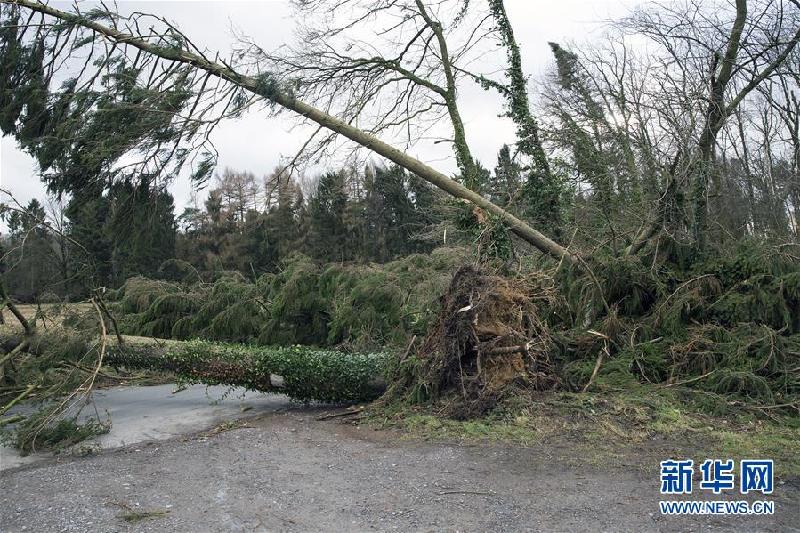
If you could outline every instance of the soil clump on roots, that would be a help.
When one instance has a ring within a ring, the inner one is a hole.
[[[464,266],[457,271],[441,300],[441,309],[436,322],[414,352],[400,362],[398,377],[388,395],[407,395],[413,402],[430,401],[439,403],[444,414],[456,418],[469,418],[482,415],[495,406],[504,395],[516,389],[547,390],[555,387],[558,381],[549,357],[551,337],[542,313],[554,299],[552,280],[542,275],[529,276],[524,279],[510,279],[484,271],[472,266]]]

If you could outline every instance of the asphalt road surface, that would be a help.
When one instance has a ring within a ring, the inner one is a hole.
[[[82,418],[112,419],[111,431],[90,444],[104,449],[115,448],[144,441],[168,439],[202,430],[223,422],[274,411],[291,405],[288,399],[279,395],[264,395],[227,387],[196,385],[179,389],[173,384],[152,386],[122,386],[98,390],[92,393],[93,405],[84,407],[81,412]],[[0,447],[0,470],[40,461],[47,456],[35,454],[21,458],[15,450],[7,447]],[[9,413],[30,411],[32,407],[22,406]]]

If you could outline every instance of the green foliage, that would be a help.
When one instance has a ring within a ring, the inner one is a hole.
[[[179,259],[168,259],[160,264],[158,268],[158,276],[167,281],[185,283],[189,284],[196,283],[201,281],[199,274],[196,268],[189,263]]]
[[[648,267],[637,258],[603,259],[593,266],[593,276],[566,272],[562,274],[562,288],[571,313],[557,313],[570,329],[559,336],[559,356],[565,381],[570,388],[581,389],[589,380],[600,350],[608,350],[595,382],[598,387],[628,387],[633,382],[686,383],[693,388],[768,405],[779,404],[792,405],[800,395],[800,335],[798,285],[800,270],[797,259],[768,246],[746,241],[735,251],[712,260],[707,259],[686,269],[666,263]]]
[[[200,187],[209,180],[217,164],[217,159],[215,155],[209,152],[205,152],[200,155],[199,161],[191,173],[191,180]]]
[[[324,287],[330,287],[332,301],[336,304],[332,306],[328,328],[327,343],[333,345],[347,341],[356,345],[371,343],[378,345],[398,345],[403,341],[407,333],[406,328],[397,325],[405,326],[402,315],[405,292],[395,281],[389,273],[380,268],[372,267],[354,268],[349,271],[337,266],[331,266],[321,275],[320,284]]]
[[[522,68],[521,53],[503,3],[499,0],[490,0],[489,7],[507,54],[507,65],[505,73],[509,81],[506,89],[500,91],[507,99],[507,110],[506,115],[514,121],[517,131],[517,146],[519,153],[528,158],[530,164],[522,191],[521,212],[533,222],[537,228],[543,228],[550,231],[557,238],[561,236],[565,187],[562,180],[553,173],[543,145],[538,123],[531,112],[527,87],[527,80]],[[506,171],[496,172],[496,178],[500,178],[504,174],[507,180],[511,163],[508,148],[504,146],[499,155],[498,168]],[[517,187],[507,187],[506,196],[517,195]],[[483,79],[485,89],[498,88]]]
[[[320,269],[310,258],[300,255],[295,255],[286,262],[285,269],[279,274],[272,278],[268,290],[272,294],[269,319],[264,326],[259,341],[264,344],[292,344],[292,338],[298,344],[321,344],[327,337],[328,303],[323,300],[318,289]]]
[[[397,166],[383,167],[370,165],[362,171],[350,168],[327,172],[319,177],[316,187],[307,198],[291,176],[277,171],[266,178],[263,188],[252,173],[226,170],[215,178],[217,187],[211,190],[203,208],[189,207],[178,218],[180,229],[176,244],[176,258],[195,267],[200,278],[208,282],[220,270],[237,270],[251,280],[266,272],[277,273],[294,254],[301,253],[321,262],[387,262],[412,253],[429,252],[433,247],[431,241],[439,241],[439,235],[431,236],[431,228],[441,220],[437,207],[437,194],[431,186]],[[266,205],[255,200],[261,193],[266,199]]]
[[[348,246],[348,229],[345,223],[345,213],[348,203],[347,192],[345,186],[345,172],[327,172],[320,177],[316,192],[309,202],[310,230],[308,236],[309,249],[313,251],[318,258],[329,261],[344,261],[353,259],[354,248]]]
[[[108,431],[108,424],[90,420],[81,423],[74,414],[65,418],[63,410],[67,404],[56,399],[73,392],[80,386],[86,384],[87,374],[85,369],[94,369],[99,354],[97,345],[87,344],[86,334],[79,335],[61,332],[57,334],[49,333],[40,333],[28,339],[29,344],[26,351],[22,351],[16,358],[4,365],[3,387],[0,391],[0,405],[6,405],[28,387],[35,387],[37,403],[42,407],[3,435],[3,439],[19,449],[23,455],[35,450],[62,449],[83,440]],[[21,338],[5,337],[0,339],[3,345],[13,346],[20,342]]]
[[[265,317],[264,303],[260,301],[258,289],[251,283],[222,279],[213,286],[210,294],[197,313],[193,318],[193,323],[200,337],[217,340],[246,342],[257,338]]]
[[[605,352],[593,387],[625,388],[637,383],[687,383],[694,388],[763,403],[792,403],[800,392],[800,336],[798,286],[800,275],[793,257],[770,253],[770,249],[752,244],[710,263],[707,259],[687,270],[668,262],[645,264],[640,259],[599,257],[591,266],[592,274],[563,268],[558,275],[559,296],[543,310],[556,340],[552,354],[561,383],[571,390],[581,390],[591,378],[599,354]],[[304,255],[293,255],[278,274],[264,274],[255,283],[223,275],[213,284],[179,285],[133,277],[118,293],[120,320],[127,332],[179,339],[195,338],[276,345],[344,346],[356,350],[405,346],[413,334],[422,337],[428,333],[439,309],[439,296],[444,292],[453,270],[465,260],[458,251],[442,249],[428,255],[414,255],[383,265],[320,265]]]
[[[184,161],[178,155],[182,143],[199,133],[197,127],[191,132],[183,126],[179,113],[189,111],[193,94],[192,68],[179,66],[157,78],[151,77],[152,60],[130,57],[116,52],[103,59],[86,65],[78,78],[67,78],[60,85],[54,82],[48,63],[56,60],[70,40],[71,53],[90,53],[85,49],[94,46],[95,39],[75,25],[54,25],[51,32],[25,32],[18,24],[8,25],[5,20],[25,21],[15,7],[3,6],[3,25],[0,34],[0,70],[3,74],[3,84],[0,88],[0,129],[3,134],[14,135],[22,147],[36,159],[48,188],[53,191],[78,193],[114,178],[140,177],[166,168],[177,175]],[[127,156],[142,157],[138,164],[118,164]],[[81,74],[94,77],[79,79]]]
[[[52,417],[52,409],[45,407],[35,414],[30,416],[15,427],[13,434],[4,434],[2,438],[19,450],[21,456],[25,456],[36,451],[51,451],[58,452],[86,440],[110,432],[110,423],[99,421],[91,418],[80,423],[76,417],[68,418]]]
[[[162,338],[168,338],[172,336],[176,323],[182,319],[193,315],[200,307],[199,297],[192,293],[166,293],[156,298],[139,319],[138,333],[144,336]]]
[[[238,386],[253,390],[281,392],[298,401],[317,401],[333,403],[358,402],[375,399],[382,391],[381,381],[388,357],[385,353],[357,354],[298,346],[264,348],[244,345],[192,341],[181,343],[169,343],[162,349],[153,345],[138,345],[115,347],[108,353],[108,363],[132,369],[145,369],[172,372],[186,382]],[[271,382],[271,375],[281,376],[283,386],[277,387]]]
[[[296,254],[286,260],[280,273],[262,275],[255,283],[246,281],[237,273],[220,276],[214,284],[177,284],[164,281],[132,278],[109,296],[123,331],[130,334],[179,339],[201,338],[208,340],[234,342],[256,342],[267,345],[287,345],[298,344],[324,346],[346,345],[359,350],[402,345],[413,335],[423,336],[438,308],[437,298],[447,283],[451,272],[463,259],[462,251],[455,249],[440,249],[429,255],[414,255],[383,265],[330,265],[323,267],[304,255]]]
[[[112,245],[110,258],[113,278],[115,284],[134,275],[154,275],[166,257],[173,257],[175,253],[175,231],[173,198],[169,193],[158,189],[152,190],[148,179],[140,179],[137,184],[128,179],[112,185],[105,199],[109,205],[109,212],[103,228]]]
[[[157,280],[153,280],[142,277],[135,277],[126,281],[119,290],[109,292],[109,299],[116,299],[119,303],[119,310],[125,314],[143,313],[160,297],[166,294],[179,293],[181,290],[179,286],[168,282]]]

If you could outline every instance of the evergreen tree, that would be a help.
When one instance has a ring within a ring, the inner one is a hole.
[[[423,234],[432,228],[440,224],[446,217],[442,213],[442,207],[445,203],[443,194],[418,177],[412,174],[408,174],[408,187],[414,208],[413,215],[408,223],[408,229],[409,241],[406,246],[409,253],[426,253],[432,250],[435,246],[430,239],[423,238]],[[440,244],[440,240],[435,241]]]
[[[112,278],[117,285],[133,275],[152,275],[156,273],[160,264],[166,259],[175,257],[175,234],[174,205],[172,196],[167,191],[153,191],[145,179],[135,185],[128,180],[112,185],[108,195],[110,207],[106,228],[109,240],[113,243],[112,254]]]
[[[63,280],[59,274],[57,259],[55,253],[54,244],[43,225],[45,218],[45,210],[37,199],[32,199],[26,207],[24,212],[13,211],[8,218],[10,234],[9,244],[10,252],[6,262],[7,271],[3,274],[8,291],[21,301],[36,301],[44,292],[55,293],[63,291]]]
[[[110,285],[113,245],[106,230],[109,211],[108,199],[102,194],[97,186],[77,192],[70,200],[66,209],[66,214],[69,221],[68,227],[70,239],[75,246],[71,256],[71,266],[72,280],[70,292],[77,296],[85,293],[89,288],[106,285]]]
[[[387,168],[376,167],[374,181],[372,185],[370,208],[366,219],[371,220],[370,230],[374,232],[372,259],[381,262],[388,261],[411,252],[412,247],[408,244],[413,231],[416,217],[415,207],[412,201],[408,177],[403,169],[396,166]]]
[[[334,262],[347,260],[351,258],[351,251],[347,250],[348,235],[344,220],[348,200],[345,188],[344,172],[327,172],[320,177],[317,188],[309,203],[309,229],[307,243],[309,253],[317,259]]]
[[[503,145],[499,152],[494,174],[491,178],[487,191],[493,201],[499,205],[504,206],[508,206],[515,201],[520,191],[522,170],[520,167],[512,158],[510,149],[508,145]]]

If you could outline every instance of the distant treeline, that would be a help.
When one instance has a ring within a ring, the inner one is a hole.
[[[108,187],[88,188],[65,202],[52,198],[45,206],[36,200],[6,217],[11,232],[0,244],[5,258],[0,265],[10,294],[22,301],[79,299],[98,286],[118,287],[135,275],[160,278],[159,266],[173,258],[189,264],[206,279],[212,279],[222,272],[238,271],[251,280],[278,269],[285,258],[298,251],[320,262],[385,262],[411,254],[430,252],[443,236],[431,233],[443,219],[441,194],[397,167],[368,167],[363,171],[343,170],[320,175],[307,198],[298,183],[278,171],[260,181],[253,173],[224,170],[201,206],[188,208],[176,217],[173,197],[144,180],[136,184],[126,181]]]

